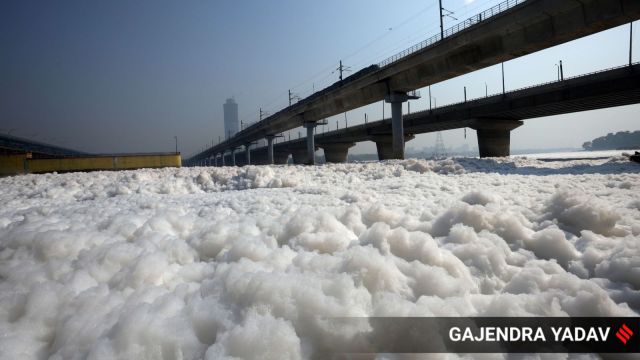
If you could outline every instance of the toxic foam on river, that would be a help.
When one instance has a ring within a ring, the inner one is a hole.
[[[11,359],[209,358],[280,359],[313,358],[316,345],[344,341],[346,329],[326,329],[321,317],[346,316],[639,316],[640,304],[640,167],[622,158],[549,162],[520,157],[508,159],[450,159],[439,161],[412,160],[310,167],[288,166],[225,168],[192,168],[15,176],[0,180],[0,357]],[[545,358],[567,356],[547,354]]]

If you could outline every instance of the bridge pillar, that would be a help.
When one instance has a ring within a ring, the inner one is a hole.
[[[476,120],[474,124],[470,127],[477,131],[479,154],[481,158],[488,157],[504,157],[510,155],[510,132],[514,129],[522,125],[523,121],[513,120],[491,119],[484,119],[480,120]]]
[[[225,154],[223,151],[221,154],[221,163],[222,167],[226,166],[225,161]]]
[[[409,94],[402,92],[390,92],[385,99],[386,102],[391,104],[392,116],[392,150],[391,157],[386,158],[399,159],[404,159],[404,143],[405,145],[404,136],[403,122],[402,107],[402,103],[410,99],[416,99],[420,96],[415,92]]]
[[[231,164],[232,166],[236,166],[236,156],[235,158],[236,153],[236,149],[234,147],[231,151]]]
[[[314,130],[316,126],[316,122],[304,122],[304,126],[307,130],[307,165],[315,165],[315,152],[316,148],[315,147]]]
[[[267,135],[266,138],[268,143],[267,148],[267,160],[269,165],[273,165],[274,163],[274,148],[273,143],[275,136],[276,135]]]
[[[370,139],[376,143],[378,158],[380,160],[398,159],[394,157],[393,140],[393,135],[378,135]],[[411,134],[403,134],[403,141],[409,141],[415,138],[415,136]]]
[[[356,145],[352,142],[347,143],[330,143],[319,145],[324,149],[325,159],[327,163],[346,163],[348,154],[348,149]]]
[[[250,149],[251,143],[249,143],[245,145],[246,159],[246,165],[251,165],[251,151]]]

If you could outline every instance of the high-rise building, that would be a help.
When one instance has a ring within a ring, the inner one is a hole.
[[[229,98],[223,105],[224,115],[224,122],[225,138],[229,138],[235,135],[239,130],[238,105],[233,98]]]

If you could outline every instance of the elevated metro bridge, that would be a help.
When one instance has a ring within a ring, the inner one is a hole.
[[[623,66],[498,94],[403,115],[404,138],[411,140],[416,134],[470,127],[485,134],[478,137],[479,148],[487,154],[498,156],[509,149],[510,131],[522,125],[523,121],[536,118],[640,103],[640,62],[631,65]],[[392,118],[380,120],[315,135],[316,148],[323,148],[327,162],[341,162],[346,161],[349,148],[362,141],[371,141],[376,142],[379,160],[393,158],[389,138],[392,131]],[[306,146],[305,138],[274,144],[275,163],[284,163],[291,153],[295,163],[303,164],[309,162]],[[268,164],[267,146],[250,150],[254,164]],[[246,152],[236,154],[235,164],[246,164]],[[221,156],[207,161],[206,165],[221,165],[223,161]],[[224,157],[224,164],[230,165],[235,163],[231,153]]]
[[[279,133],[302,126],[307,127],[307,158],[313,163],[313,157],[309,156],[315,148],[313,130],[322,119],[382,100],[389,102],[392,108],[391,134],[385,134],[384,142],[392,145],[385,158],[404,158],[404,134],[401,104],[413,95],[411,91],[506,61],[640,19],[640,1],[634,0],[508,0],[465,21],[421,43],[376,65],[371,66],[250,126],[223,142],[193,156],[185,163],[194,164],[235,151],[242,147],[249,148],[255,141],[265,138],[268,142],[268,164],[275,161],[274,137]],[[504,136],[498,137],[496,146],[490,144],[494,133],[479,131],[478,136],[488,135],[481,142],[487,143],[486,147],[481,146],[481,156],[508,155],[508,149],[498,143],[504,142]],[[509,131],[511,124],[504,128],[498,120],[490,126],[495,131]],[[489,127],[489,121],[484,121],[483,125]],[[494,149],[487,152],[482,149]]]

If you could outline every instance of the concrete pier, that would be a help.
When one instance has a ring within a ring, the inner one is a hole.
[[[303,124],[307,131],[307,165],[315,165],[315,152],[314,131],[316,124],[315,122],[307,122]]]
[[[379,160],[400,159],[395,156],[393,145],[393,135],[376,135],[370,139],[376,143],[378,158]],[[416,137],[411,134],[403,134],[402,138],[404,142],[410,141]],[[404,150],[404,143],[403,148]],[[404,153],[403,156],[404,159]]]
[[[268,164],[273,165],[274,163],[274,148],[273,143],[275,136],[276,135],[267,135],[266,138],[268,143],[267,147],[268,159]]]
[[[350,142],[346,143],[329,143],[320,145],[321,148],[323,148],[325,156],[325,161],[329,163],[343,163],[347,162],[348,154],[348,149],[356,145],[354,142]]]
[[[385,97],[385,102],[390,103],[392,112],[392,150],[390,158],[397,159],[404,159],[405,146],[403,122],[402,107],[402,103],[407,101],[410,99],[415,99],[420,98],[416,91],[409,94],[402,92],[392,92]]]
[[[514,129],[522,125],[523,121],[513,120],[489,119],[476,120],[471,127],[477,131],[479,154],[481,158],[488,157],[504,157],[510,155],[510,132]]]
[[[251,143],[249,143],[245,145],[246,161],[246,165],[251,165],[251,151],[250,149]]]

